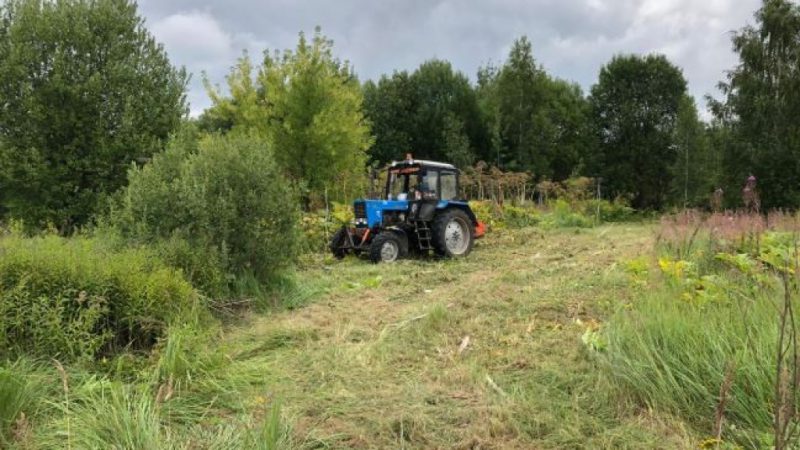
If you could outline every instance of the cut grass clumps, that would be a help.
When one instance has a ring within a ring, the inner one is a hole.
[[[58,358],[65,361],[91,359],[123,349],[138,350],[151,348],[165,332],[170,323],[193,321],[198,317],[198,295],[178,271],[165,266],[149,252],[142,249],[112,250],[100,240],[85,237],[63,238],[52,235],[28,238],[13,233],[0,239],[0,318],[0,356],[30,355]]]

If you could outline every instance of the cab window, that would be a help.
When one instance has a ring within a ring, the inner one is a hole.
[[[457,188],[457,182],[456,173],[452,172],[447,172],[443,171],[440,175],[441,179],[441,200],[451,200],[456,199],[458,195]]]

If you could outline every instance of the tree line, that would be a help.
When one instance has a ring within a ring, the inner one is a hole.
[[[281,176],[276,182],[289,184],[307,210],[322,198],[347,200],[366,191],[366,173],[410,152],[419,158],[450,161],[463,168],[479,165],[527,175],[531,185],[589,176],[602,182],[604,197],[627,199],[635,208],[660,210],[672,206],[705,206],[713,191],[724,193],[726,206],[741,204],[741,189],[746,177],[755,176],[764,208],[800,206],[800,125],[795,118],[800,108],[800,8],[787,0],[764,0],[753,23],[733,34],[732,45],[740,60],[719,84],[721,99],[707,98],[711,120],[700,120],[696,101],[689,95],[683,71],[663,55],[617,55],[599,69],[597,81],[588,92],[547,72],[535,58],[534,45],[524,36],[516,40],[504,61],[478,68],[474,82],[445,60],[428,60],[412,71],[399,71],[361,82],[350,63],[336,58],[333,43],[317,29],[311,37],[301,34],[295,49],[265,53],[259,59],[244,55],[229,72],[224,90],[205,81],[212,105],[196,119],[188,119],[186,99],[187,73],[170,62],[165,50],[150,34],[134,3],[128,0],[11,0],[0,5],[0,215],[21,220],[35,228],[53,226],[66,233],[92,221],[127,184],[129,175],[164,151],[172,137],[189,125],[205,135],[244,135],[264,140]]]

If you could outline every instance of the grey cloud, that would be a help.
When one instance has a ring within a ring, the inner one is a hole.
[[[318,24],[334,42],[336,55],[351,62],[362,79],[373,79],[396,70],[412,70],[424,60],[436,57],[450,60],[456,68],[473,78],[480,64],[503,61],[514,39],[524,34],[533,42],[535,56],[553,75],[578,82],[586,91],[595,82],[599,68],[617,53],[664,53],[683,69],[692,93],[700,103],[702,95],[715,92],[715,85],[737,61],[730,49],[730,32],[746,25],[761,0],[528,0],[389,0],[385,1],[345,0],[334,1],[294,0],[142,0],[139,5],[152,31],[164,45],[174,63],[185,66],[194,75],[189,95],[193,114],[197,114],[209,104],[200,82],[199,73],[204,70],[212,81],[222,83],[227,72],[244,50],[256,55],[266,49],[274,50],[294,47],[299,31],[311,32]]]

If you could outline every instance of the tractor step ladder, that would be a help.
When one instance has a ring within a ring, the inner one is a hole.
[[[417,235],[419,246],[421,250],[429,250],[433,249],[431,242],[431,230],[428,225],[426,221],[414,221],[415,231]]]

